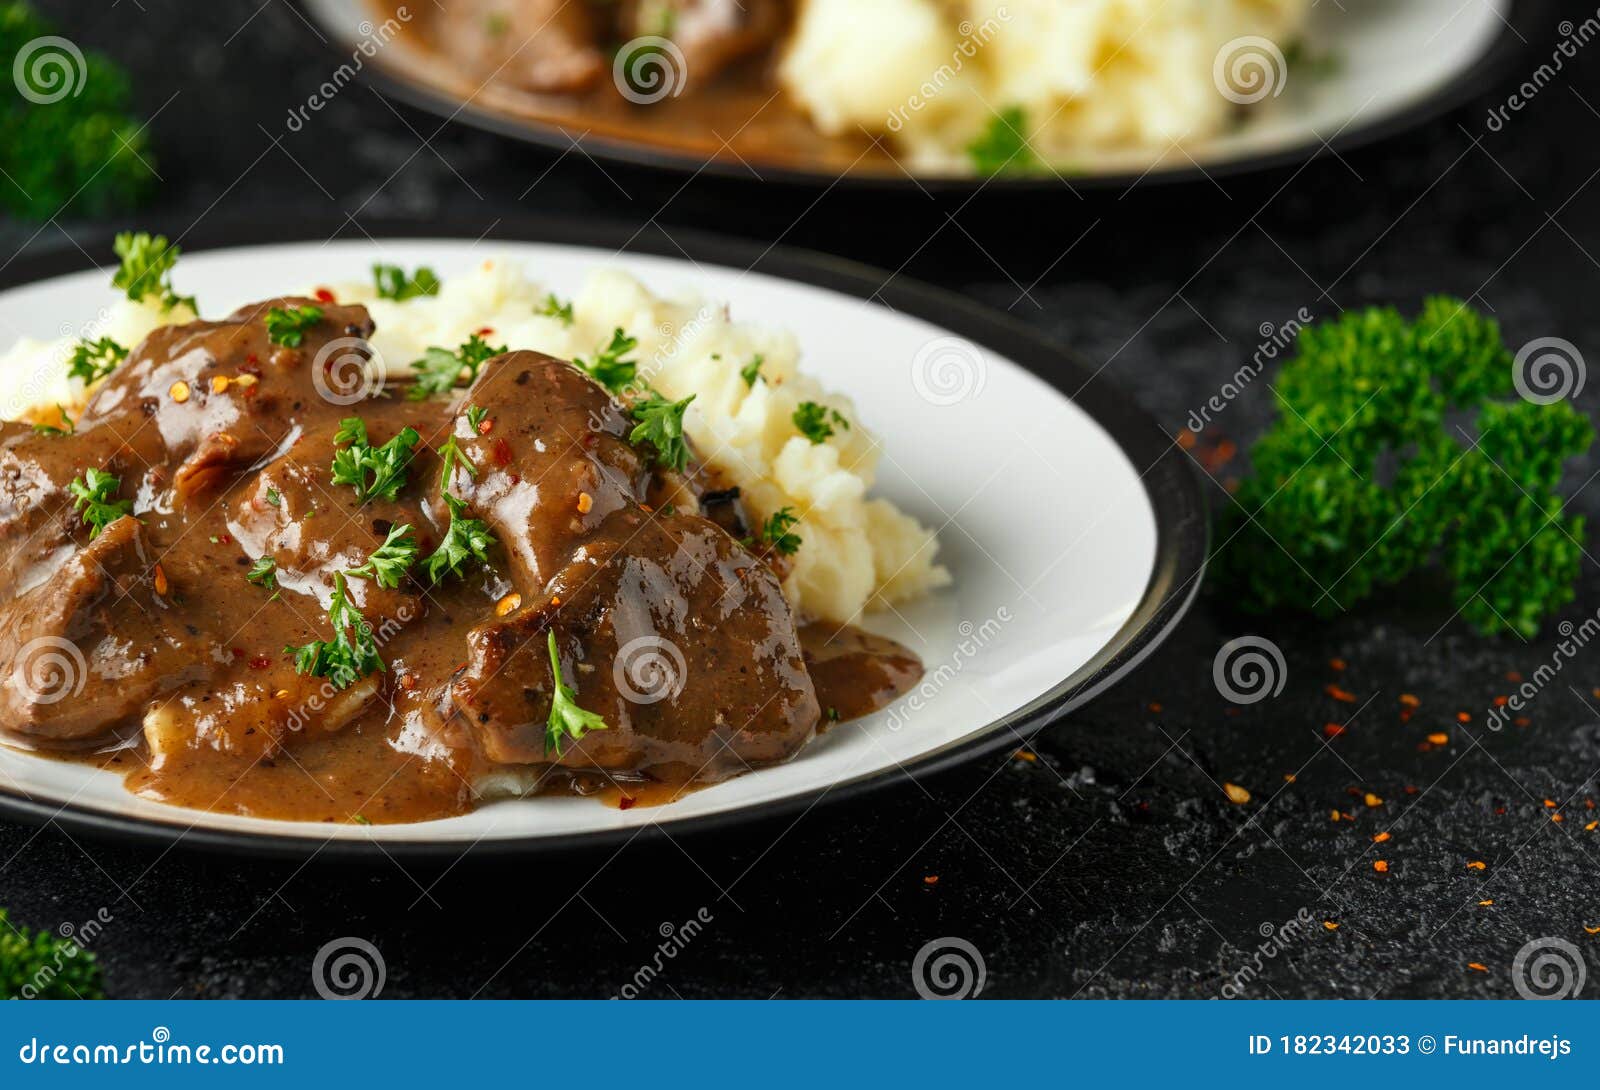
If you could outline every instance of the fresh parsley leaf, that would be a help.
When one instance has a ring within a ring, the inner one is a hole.
[[[764,356],[760,354],[755,354],[750,361],[741,368],[740,375],[747,387],[752,389],[757,379],[763,377],[759,374],[764,363]]]
[[[408,394],[409,399],[420,401],[436,394],[447,394],[461,382],[464,371],[468,383],[475,379],[483,362],[508,350],[505,346],[492,346],[475,332],[453,352],[439,347],[429,347],[422,358],[412,362],[411,366],[418,372]]]
[[[807,401],[800,404],[792,417],[793,424],[813,444],[819,444],[835,434],[835,426],[844,430],[849,430],[850,424],[838,411],[814,402]]]
[[[324,311],[319,307],[307,304],[291,309],[271,307],[264,320],[270,342],[291,348],[300,347],[303,343],[305,331],[323,319]]]
[[[276,563],[275,558],[269,555],[263,555],[256,560],[246,574],[247,581],[255,585],[271,589],[277,589],[276,574],[275,575]]]
[[[487,415],[487,410],[481,406],[469,405],[466,410],[469,426],[472,432],[479,435],[483,434],[483,425]]]
[[[266,500],[269,505],[275,508],[281,508],[281,495],[277,489],[269,486],[266,491]]]
[[[376,497],[393,501],[406,480],[406,470],[421,436],[409,425],[381,446],[373,447],[368,440],[365,424],[359,417],[344,418],[335,437],[335,444],[349,444],[335,450],[331,468],[331,480],[334,485],[346,484],[354,487],[359,501],[364,503]]]
[[[1044,163],[1028,143],[1026,111],[1021,106],[1012,106],[991,117],[985,132],[968,146],[967,152],[976,172],[984,176],[1036,173],[1044,168]]]
[[[107,376],[128,356],[129,350],[106,335],[94,340],[80,339],[74,348],[68,362],[68,376],[80,378],[86,386]]]
[[[97,537],[107,525],[132,512],[132,501],[113,499],[120,485],[120,478],[100,469],[90,468],[85,470],[82,476],[71,481],[67,489],[74,498],[73,509],[81,511],[83,522],[91,527],[90,539]]]
[[[112,286],[124,290],[128,299],[137,302],[152,296],[157,297],[163,309],[168,310],[181,303],[196,311],[194,298],[177,295],[170,282],[171,273],[182,251],[161,235],[152,236],[144,232],[133,233],[123,232],[115,236],[113,248],[121,263],[113,277]]]
[[[655,449],[657,463],[682,472],[689,459],[689,447],[684,435],[683,419],[685,411],[697,395],[675,402],[669,400],[653,390],[647,396],[631,406],[630,413],[637,422],[628,439],[635,444],[648,441]]]
[[[376,291],[379,297],[396,301],[403,301],[417,297],[437,295],[441,285],[434,271],[426,266],[419,266],[414,274],[408,278],[400,265],[374,264],[372,268]]]
[[[573,305],[570,301],[566,302],[561,301],[554,293],[549,293],[545,297],[540,308],[535,313],[543,316],[556,318],[561,321],[563,325],[570,328],[574,323]]]
[[[446,493],[443,497],[450,511],[450,522],[443,540],[437,550],[426,559],[424,566],[431,583],[437,584],[447,575],[462,576],[464,564],[470,560],[488,563],[487,549],[497,541],[483,522],[466,517],[466,503]]]
[[[602,716],[585,710],[578,705],[575,689],[563,684],[554,630],[547,632],[553,683],[552,705],[547,722],[545,753],[560,756],[564,742],[580,740],[590,730],[609,729]]]
[[[345,689],[361,678],[385,669],[371,625],[349,601],[345,573],[335,572],[333,593],[327,613],[335,634],[332,641],[317,640],[298,647],[287,645],[284,652],[294,654],[297,673],[328,678],[336,688]]]
[[[789,530],[799,522],[799,517],[793,511],[792,507],[786,506],[770,516],[763,526],[760,533],[761,540],[771,546],[775,550],[785,555],[793,555],[803,543],[803,539]]]
[[[361,566],[346,571],[347,575],[374,579],[381,588],[396,589],[416,559],[419,547],[412,535],[411,525],[401,525],[391,528],[383,544],[376,549]]]
[[[615,329],[608,345],[601,350],[591,364],[580,357],[572,360],[575,365],[614,394],[620,394],[635,382],[637,371],[637,362],[622,358],[637,349],[637,339],[628,336],[621,327]]]
[[[460,449],[457,437],[453,434],[439,447],[443,464],[441,480],[441,492],[446,492],[454,478],[454,471],[458,463],[472,477],[476,477],[477,473],[476,467],[467,454]]]
[[[32,429],[35,435],[54,437],[62,437],[75,434],[75,425],[65,407],[57,404],[57,412],[60,420],[62,420],[65,426],[61,426],[41,423],[34,424]]]

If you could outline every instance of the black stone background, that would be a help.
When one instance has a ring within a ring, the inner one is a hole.
[[[1585,651],[1536,702],[1530,728],[1486,733],[1480,710],[1507,687],[1502,674],[1546,662],[1557,637],[1482,639],[1448,617],[1421,584],[1333,621],[1242,617],[1205,598],[1161,651],[1121,686],[1037,739],[1038,762],[991,760],[776,825],[562,861],[459,863],[441,875],[418,868],[284,865],[71,840],[60,832],[0,824],[0,900],[18,920],[48,929],[108,910],[114,920],[95,944],[115,997],[286,997],[311,995],[310,962],[325,941],[350,934],[376,942],[388,964],[385,997],[610,996],[653,958],[661,927],[706,911],[714,919],[645,991],[652,996],[911,996],[911,958],[930,939],[958,935],[983,952],[989,997],[1214,997],[1247,965],[1241,993],[1257,997],[1510,997],[1512,957],[1530,938],[1564,937],[1600,968],[1599,834],[1585,832],[1584,798],[1600,795],[1600,650]],[[1412,310],[1426,293],[1452,291],[1494,311],[1513,344],[1558,335],[1600,355],[1599,57],[1582,56],[1499,133],[1485,131],[1486,112],[1556,46],[1555,25],[1520,26],[1532,52],[1518,72],[1460,111],[1370,149],[1245,179],[1107,193],[934,199],[912,188],[888,196],[800,190],[598,166],[577,152],[557,157],[382,101],[364,85],[347,90],[278,147],[268,139],[332,65],[283,0],[52,2],[42,4],[76,42],[111,53],[131,69],[153,126],[164,184],[147,214],[185,222],[243,217],[269,223],[344,211],[366,216],[514,218],[528,213],[700,228],[842,254],[950,288],[1017,316],[1093,361],[1173,432],[1254,350],[1262,323],[1382,301]],[[1223,642],[1250,631],[1272,638],[1288,656],[1284,693],[1231,715],[1210,674]],[[4,252],[56,250],[100,223],[4,224]],[[1260,384],[1239,397],[1204,440],[1249,439],[1265,422],[1270,393]],[[1336,679],[1365,701],[1343,738],[1325,748],[1320,728],[1353,712],[1324,694],[1334,656],[1350,664]],[[1259,956],[1262,934],[1305,911],[1318,925],[1271,956]],[[1574,618],[1596,606],[1600,569],[1586,561]],[[1237,807],[1217,787],[1226,780],[1251,789],[1254,801]],[[1416,743],[1434,729],[1451,733],[1449,746],[1421,754]],[[1410,724],[1396,715],[1402,691],[1423,701]],[[1600,514],[1600,492],[1589,488],[1574,506]],[[1548,820],[1544,798],[1565,803],[1566,822]],[[1387,800],[1369,810],[1351,789]]]

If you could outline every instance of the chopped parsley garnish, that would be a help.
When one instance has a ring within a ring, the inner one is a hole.
[[[94,340],[80,339],[69,358],[68,376],[80,378],[87,386],[110,374],[128,355],[129,350],[106,335]]]
[[[346,575],[374,579],[380,587],[396,590],[416,559],[419,545],[411,535],[412,529],[410,525],[399,525],[391,528],[383,544],[378,547],[361,566],[347,571]]]
[[[305,331],[322,320],[324,311],[319,307],[309,304],[289,309],[271,307],[264,320],[270,343],[293,348],[300,347],[303,343]]]
[[[633,443],[648,442],[655,448],[657,463],[682,472],[689,459],[689,447],[684,435],[683,419],[685,411],[697,395],[675,402],[669,400],[653,390],[647,396],[631,406],[630,413],[637,422],[628,439]]]
[[[333,593],[328,610],[328,616],[335,634],[333,641],[316,640],[298,647],[287,645],[283,651],[295,654],[295,667],[299,674],[328,678],[336,688],[345,689],[361,678],[385,669],[371,625],[348,600],[345,572],[335,572]]]
[[[635,381],[637,373],[637,363],[623,358],[637,348],[637,339],[628,336],[621,327],[615,329],[608,345],[602,349],[591,364],[580,357],[573,359],[575,365],[614,394],[620,394]]]
[[[487,410],[481,406],[469,405],[466,409],[466,414],[470,428],[474,434],[483,434],[483,425],[487,415]]]
[[[64,407],[58,404],[57,408],[58,416],[65,426],[39,423],[33,425],[32,430],[37,435],[51,437],[62,437],[75,434],[75,425],[67,411]]]
[[[801,403],[793,415],[792,420],[797,429],[813,444],[820,444],[835,433],[835,425],[844,430],[849,430],[850,424],[838,411],[814,402],[807,401]]]
[[[348,484],[355,488],[358,500],[363,503],[376,497],[393,501],[406,480],[406,470],[420,437],[414,428],[408,427],[380,446],[374,447],[369,443],[365,423],[360,417],[343,419],[334,439],[336,444],[349,444],[335,451],[331,468],[333,484]]]
[[[561,756],[563,743],[567,741],[578,741],[590,730],[609,729],[603,717],[582,708],[576,703],[576,691],[563,683],[554,630],[547,632],[554,690],[547,725],[545,752]]]
[[[783,555],[793,555],[803,543],[803,539],[790,531],[799,521],[799,517],[793,511],[792,507],[786,506],[770,516],[762,527],[760,534],[761,540]]]
[[[425,266],[419,266],[414,274],[408,278],[402,266],[383,264],[373,264],[372,269],[376,291],[380,298],[401,301],[423,296],[433,296],[438,294],[441,284],[433,270]]]
[[[967,147],[968,156],[977,173],[986,176],[1035,173],[1043,168],[1044,163],[1028,143],[1026,133],[1027,123],[1025,110],[1018,105],[1003,110],[992,117],[984,132]]]
[[[454,477],[454,471],[458,463],[472,477],[476,477],[477,473],[476,467],[467,454],[460,449],[457,437],[452,434],[439,449],[443,464],[441,486],[441,491],[446,491]]]
[[[536,313],[542,316],[557,318],[565,327],[571,327],[574,323],[573,305],[570,301],[566,302],[561,301],[554,293],[548,293]]]
[[[462,566],[470,560],[488,563],[487,549],[496,542],[486,524],[478,520],[466,517],[467,506],[464,502],[445,492],[443,497],[450,511],[450,523],[439,548],[424,561],[424,567],[431,582],[437,584],[447,575],[463,576]]]
[[[169,242],[164,236],[124,232],[115,237],[113,248],[121,263],[112,280],[112,286],[124,290],[128,299],[137,302],[152,296],[157,297],[163,309],[168,310],[181,303],[196,311],[195,298],[176,295],[169,278],[182,250]]]
[[[407,396],[412,400],[423,400],[435,394],[447,394],[460,383],[465,371],[469,384],[475,378],[483,362],[508,350],[505,346],[492,346],[475,332],[453,352],[440,347],[429,347],[422,358],[412,362],[411,366],[418,372]]]
[[[760,354],[755,354],[750,361],[740,369],[740,375],[747,387],[752,389],[758,379],[763,377],[759,374],[764,363],[764,356]]]
[[[255,585],[271,589],[277,589],[276,574],[275,575],[276,563],[275,558],[269,555],[263,555],[256,560],[246,574],[247,581]]]
[[[69,483],[68,490],[74,498],[73,509],[82,511],[82,521],[91,527],[90,539],[96,538],[106,526],[131,512],[132,501],[113,499],[120,485],[120,478],[102,470],[90,468]]]
[[[281,508],[281,495],[276,488],[269,487],[266,491],[266,500],[269,505],[275,508]]]

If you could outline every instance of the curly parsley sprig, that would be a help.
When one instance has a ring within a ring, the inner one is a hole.
[[[379,298],[400,301],[438,294],[441,284],[433,270],[426,266],[419,266],[415,273],[408,277],[402,266],[386,264],[373,264],[372,269],[376,292]]]
[[[103,336],[95,340],[80,339],[74,347],[68,361],[68,376],[80,379],[87,387],[109,375],[129,355],[129,350],[108,336]]]
[[[197,312],[196,300],[191,296],[179,296],[171,284],[171,275],[182,250],[160,235],[153,236],[145,232],[123,232],[114,237],[113,250],[121,262],[112,279],[112,286],[123,290],[128,298],[136,303],[154,296],[165,311],[182,304]]]
[[[269,342],[287,347],[298,348],[303,344],[305,332],[322,320],[325,312],[319,307],[307,304],[292,308],[271,307],[266,314],[264,322],[268,335]]]
[[[439,347],[429,347],[422,358],[412,362],[411,366],[417,373],[407,395],[410,400],[421,401],[438,394],[448,394],[465,379],[470,385],[485,361],[508,351],[506,345],[492,346],[477,332],[453,351]]]
[[[120,478],[100,469],[87,468],[81,476],[68,483],[68,491],[74,497],[73,508],[82,512],[82,521],[91,527],[90,538],[95,538],[111,523],[131,513],[133,501],[113,498],[120,487]]]
[[[363,503],[376,498],[393,501],[405,483],[407,468],[421,436],[414,428],[406,427],[382,445],[374,447],[369,441],[365,422],[358,416],[343,419],[333,441],[340,447],[334,453],[331,467],[332,483],[352,486],[356,492],[358,501]]]

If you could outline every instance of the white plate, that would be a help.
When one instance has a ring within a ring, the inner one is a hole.
[[[1353,147],[1416,125],[1484,90],[1527,46],[1512,24],[1555,29],[1557,4],[1546,0],[1318,0],[1304,37],[1309,56],[1331,62],[1298,68],[1238,38],[1226,56],[1248,55],[1273,92],[1251,102],[1244,122],[1228,133],[1176,147],[1095,154],[1058,169],[1070,185],[1121,187],[1141,180],[1178,180],[1278,166]],[[515,107],[517,98],[483,90],[464,99],[462,77],[401,35],[374,50],[374,4],[369,0],[298,0],[332,57],[389,93],[439,115],[566,152],[576,143],[600,158],[750,179],[753,166],[765,181],[833,182],[838,171],[765,159],[752,148],[711,158],[643,140],[597,134],[592,123],[533,117]],[[921,188],[1060,187],[1060,177],[956,178],[934,175],[888,161],[873,166],[868,159],[844,175],[845,182]],[[1260,85],[1251,83],[1234,88],[1235,96]]]
[[[1066,390],[1084,386],[1089,375],[1021,327],[919,285],[819,259],[714,240],[645,235],[618,254],[625,237],[582,228],[592,247],[541,241],[416,238],[271,244],[204,249],[205,241],[186,237],[177,286],[197,293],[204,314],[316,282],[363,279],[374,262],[432,266],[444,279],[495,253],[522,260],[531,276],[567,296],[597,267],[618,264],[663,293],[689,287],[730,304],[735,317],[790,328],[800,336],[804,368],[855,399],[862,420],[879,433],[885,453],[878,492],[938,530],[954,586],[896,614],[872,615],[866,625],[914,648],[928,667],[923,687],[880,714],[835,728],[789,763],[706,789],[663,807],[616,810],[592,800],[561,797],[495,802],[463,817],[403,826],[312,826],[178,809],[130,796],[114,774],[0,748],[0,809],[27,817],[247,850],[363,849],[457,851],[464,845],[533,847],[622,838],[659,823],[672,828],[804,805],[1009,744],[1104,686],[1147,650],[1189,602],[1204,560],[1205,520],[1197,486],[1165,434],[1114,390],[1097,381],[1072,400],[1022,366],[1044,369]],[[13,287],[0,293],[0,328],[44,338],[78,325],[110,300],[106,268],[36,279],[66,265],[88,263],[75,251],[2,274]],[[920,397],[913,373],[933,345],[959,361],[966,397]],[[537,228],[522,237],[576,236],[571,228]]]

